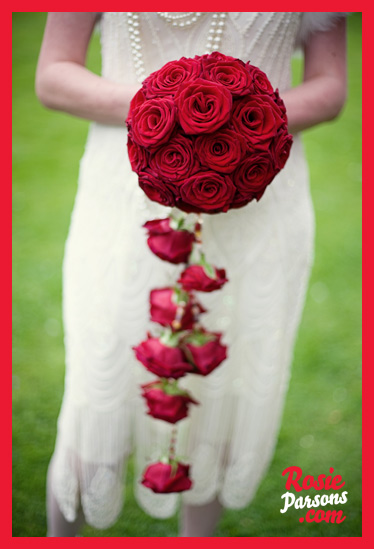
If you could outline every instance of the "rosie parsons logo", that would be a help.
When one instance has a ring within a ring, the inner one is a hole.
[[[348,502],[347,491],[338,492],[346,485],[341,475],[337,475],[333,476],[334,468],[329,469],[330,475],[320,474],[316,479],[311,475],[306,475],[302,478],[303,475],[302,468],[295,466],[285,468],[281,475],[286,477],[286,481],[285,485],[286,491],[281,497],[284,501],[284,506],[279,512],[286,513],[289,508],[302,509],[308,509],[305,515],[298,518],[301,523],[305,521],[309,523],[313,522],[342,523],[345,519],[342,509],[324,510],[323,507],[327,505],[341,506]],[[322,493],[312,497],[303,494],[312,488]],[[289,491],[292,486],[296,492],[301,493],[298,497],[294,493]]]

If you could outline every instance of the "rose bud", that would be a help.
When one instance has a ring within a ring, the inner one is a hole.
[[[187,357],[194,364],[198,371],[197,373],[204,376],[208,375],[211,372],[227,358],[227,346],[222,344],[221,341],[222,333],[202,332],[196,332],[187,338],[183,344],[183,348]]]
[[[197,290],[195,291],[211,292],[221,288],[228,280],[226,277],[226,273],[224,269],[218,269],[215,267],[204,265],[190,265],[182,272],[178,281],[186,291]],[[208,271],[207,267],[211,267]]]
[[[196,301],[194,301],[188,293],[175,288],[168,287],[164,288],[151,290],[150,295],[150,310],[151,320],[165,326],[170,326],[175,329],[184,330],[192,328],[198,314],[207,311]]]
[[[160,377],[171,378],[177,379],[185,375],[189,372],[193,371],[192,365],[188,363],[182,351],[178,347],[166,345],[157,338],[152,337],[148,333],[148,339],[142,342],[137,346],[133,348],[137,359],[151,372]]]
[[[157,493],[168,493],[185,491],[190,489],[192,485],[192,481],[189,477],[189,466],[179,462],[173,462],[173,464],[159,462],[154,464],[149,465],[143,474],[142,484]]]
[[[146,400],[148,408],[148,415],[165,421],[173,424],[188,416],[188,409],[190,404],[200,404],[194,400],[188,392],[180,389],[174,384],[169,383],[165,384],[157,381],[140,386],[143,390],[142,395]]]
[[[152,252],[161,259],[175,264],[187,262],[192,250],[193,243],[195,239],[194,234],[186,230],[174,230],[170,225],[170,218],[148,221],[142,226],[147,229],[148,233],[147,243]]]

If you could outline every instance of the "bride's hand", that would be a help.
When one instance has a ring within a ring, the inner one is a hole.
[[[289,90],[281,92],[281,96],[286,106],[290,133],[294,134],[299,131],[310,127],[322,122],[332,120],[337,117],[345,102],[346,96],[346,38],[345,19],[342,18],[331,30],[327,31],[314,33],[307,42],[304,48],[305,59],[304,64],[304,76],[302,84]]]
[[[38,62],[35,86],[37,96],[43,105],[49,108],[63,111],[79,117],[107,124],[123,125],[127,116],[130,100],[141,85],[127,85],[107,80],[91,72],[85,68],[86,55],[89,43],[97,18],[97,14],[86,12],[51,12],[48,17]]]

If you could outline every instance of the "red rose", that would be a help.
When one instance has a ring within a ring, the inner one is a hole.
[[[257,67],[247,63],[246,66],[253,84],[253,89],[255,93],[262,94],[273,94],[273,88],[266,74]]]
[[[289,156],[291,147],[293,142],[293,137],[285,131],[276,137],[273,142],[271,148],[276,169],[279,171],[283,168]]]
[[[232,102],[232,98],[231,94],[224,86],[198,78],[194,82],[187,84],[181,86],[175,96],[175,103],[178,109],[179,122],[186,134],[197,134],[205,132],[212,132],[218,129],[229,120],[231,112]]]
[[[168,140],[174,129],[175,125],[175,119],[176,111],[174,103],[170,98],[158,98],[144,101],[133,110],[131,114],[131,123],[133,135],[133,140],[140,145],[147,148],[158,146],[164,143]]]
[[[191,299],[190,294],[181,295],[178,301],[178,295],[174,288],[155,289],[150,291],[150,310],[151,320],[164,326],[168,326],[180,330],[192,329],[198,315],[206,311],[199,303]],[[182,317],[177,319],[178,307],[182,307]],[[184,307],[181,302],[185,303]]]
[[[228,60],[220,60],[211,58],[206,60],[203,65],[203,76],[209,80],[219,83],[226,87],[231,93],[234,96],[239,96],[246,95],[251,92],[253,88],[252,79],[246,66],[240,59]]]
[[[272,97],[274,101],[280,109],[282,113],[282,115],[287,125],[287,120],[286,109],[285,105],[279,94],[279,90],[277,88],[274,93],[273,92]]]
[[[188,262],[188,258],[192,251],[192,247],[195,240],[194,234],[186,230],[175,230],[170,227],[170,218],[148,221],[144,226],[148,231],[148,235],[147,243],[152,252],[161,259],[175,264]]]
[[[175,195],[172,188],[159,179],[153,172],[147,169],[138,173],[139,177],[139,185],[150,200],[157,202],[166,206],[175,206]]]
[[[230,173],[234,171],[237,165],[245,153],[246,147],[245,140],[235,131],[228,129],[221,129],[213,133],[199,136],[195,142],[195,148],[202,165],[222,173]]]
[[[232,118],[232,122],[237,132],[242,134],[247,141],[250,148],[261,149],[266,150],[271,140],[277,133],[279,129],[284,123],[281,111],[272,98],[266,95],[251,95],[238,100],[234,105]]]
[[[150,159],[150,167],[157,172],[160,178],[166,181],[176,181],[187,177],[199,170],[199,164],[195,156],[192,140],[178,133],[164,145],[160,147]]]
[[[146,98],[144,94],[142,89],[139,89],[133,97],[130,102],[129,112],[126,121],[127,126],[130,127],[132,122],[132,116],[134,111],[143,104],[146,100]]]
[[[243,197],[249,196],[254,197],[262,196],[263,192],[268,184],[272,181],[277,172],[273,163],[272,156],[267,152],[261,152],[257,154],[255,153],[242,162],[232,176],[238,191]]]
[[[201,56],[195,56],[195,59],[201,59],[204,64],[206,60],[232,61],[236,60],[234,57],[225,55],[217,51],[215,51],[209,54],[205,54]]]
[[[199,61],[182,57],[180,60],[168,62],[160,69],[151,74],[143,83],[143,89],[147,98],[152,98],[157,96],[174,95],[181,84],[194,80],[200,76],[201,68]]]
[[[221,288],[228,280],[226,277],[226,273],[224,269],[218,269],[214,267],[214,275],[210,277],[202,265],[191,265],[182,272],[178,281],[186,291],[194,290],[206,292],[211,292]]]
[[[249,193],[244,196],[238,191],[237,191],[236,195],[235,195],[230,207],[233,209],[238,208],[244,207],[246,205],[255,198],[255,196]],[[259,198],[256,199],[259,200]]]
[[[131,165],[133,171],[137,173],[146,168],[148,164],[147,152],[144,148],[139,146],[138,144],[134,142],[129,132],[128,137],[127,145],[129,158]]]
[[[204,332],[202,333],[194,334],[183,344],[183,348],[188,359],[194,364],[197,369],[199,374],[206,376],[222,363],[227,357],[227,347],[220,342],[222,334],[218,333]]]
[[[187,212],[203,212],[210,213],[225,212],[229,209],[231,201],[235,193],[235,187],[230,177],[226,175],[221,175],[213,171],[206,171],[197,174],[180,182],[180,198],[177,198],[177,207]]]
[[[173,465],[160,462],[149,465],[143,474],[142,484],[157,493],[168,493],[185,491],[190,489],[192,485],[192,482],[189,477],[189,465],[186,465],[179,462]]]
[[[154,338],[148,335],[148,340],[141,342],[138,346],[133,347],[137,359],[150,371],[159,377],[172,378],[176,379],[181,377],[192,371],[193,367],[187,362],[181,350],[176,347],[171,347],[164,344],[157,338]]]
[[[192,398],[188,392],[179,390],[178,394],[169,394],[166,392],[169,386],[174,389],[170,384],[165,386],[160,382],[152,382],[141,386],[143,390],[142,395],[146,400],[148,408],[148,414],[155,418],[174,424],[184,418],[188,416],[188,409],[190,404],[198,404],[198,402]]]

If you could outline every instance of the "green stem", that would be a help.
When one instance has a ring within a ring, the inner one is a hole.
[[[172,429],[170,441],[169,450],[169,462],[171,462],[172,463],[175,459],[175,453],[176,447],[175,449],[177,437],[177,427],[175,424]]]

